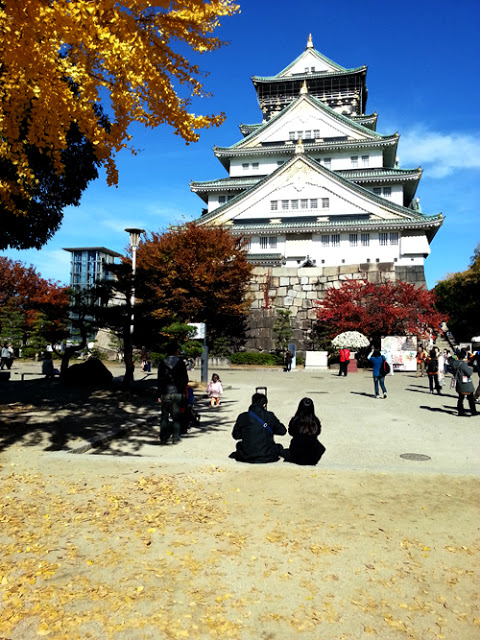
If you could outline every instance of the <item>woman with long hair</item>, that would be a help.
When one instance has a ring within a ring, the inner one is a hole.
[[[292,438],[289,449],[290,453],[289,458],[290,462],[302,465],[316,465],[325,451],[325,447],[319,442],[318,437],[321,432],[321,424],[315,413],[313,401],[309,398],[305,397],[300,402],[296,413],[290,421],[288,431]]]

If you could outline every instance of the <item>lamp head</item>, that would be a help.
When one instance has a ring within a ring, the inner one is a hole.
[[[136,249],[138,247],[140,235],[145,232],[145,230],[140,228],[126,228],[125,230],[130,236],[130,244],[132,248],[132,249]]]

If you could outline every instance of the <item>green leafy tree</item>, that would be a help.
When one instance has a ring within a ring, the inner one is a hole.
[[[465,271],[453,274],[437,284],[435,288],[436,304],[439,311],[448,316],[448,327],[458,342],[470,341],[472,337],[480,335],[480,243],[476,248],[471,259],[469,268]]]
[[[276,343],[278,350],[283,351],[287,349],[289,341],[291,340],[293,334],[293,330],[291,326],[290,315],[291,317],[291,311],[286,309],[277,309],[277,316],[273,326],[273,331],[275,335]]]

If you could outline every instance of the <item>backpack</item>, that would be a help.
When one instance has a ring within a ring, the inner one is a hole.
[[[380,376],[383,377],[384,377],[390,373],[390,367],[388,363],[385,359],[386,358],[382,357],[382,362],[380,366]]]

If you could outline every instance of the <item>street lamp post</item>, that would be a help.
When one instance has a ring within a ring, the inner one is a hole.
[[[130,301],[131,312],[129,333],[128,338],[128,347],[125,351],[126,363],[126,369],[125,382],[128,382],[133,379],[133,372],[134,368],[133,363],[133,344],[134,322],[135,289],[136,259],[136,253],[139,243],[140,235],[144,233],[144,229],[138,228],[128,228],[124,230],[129,233],[130,245],[132,252],[132,281]]]

